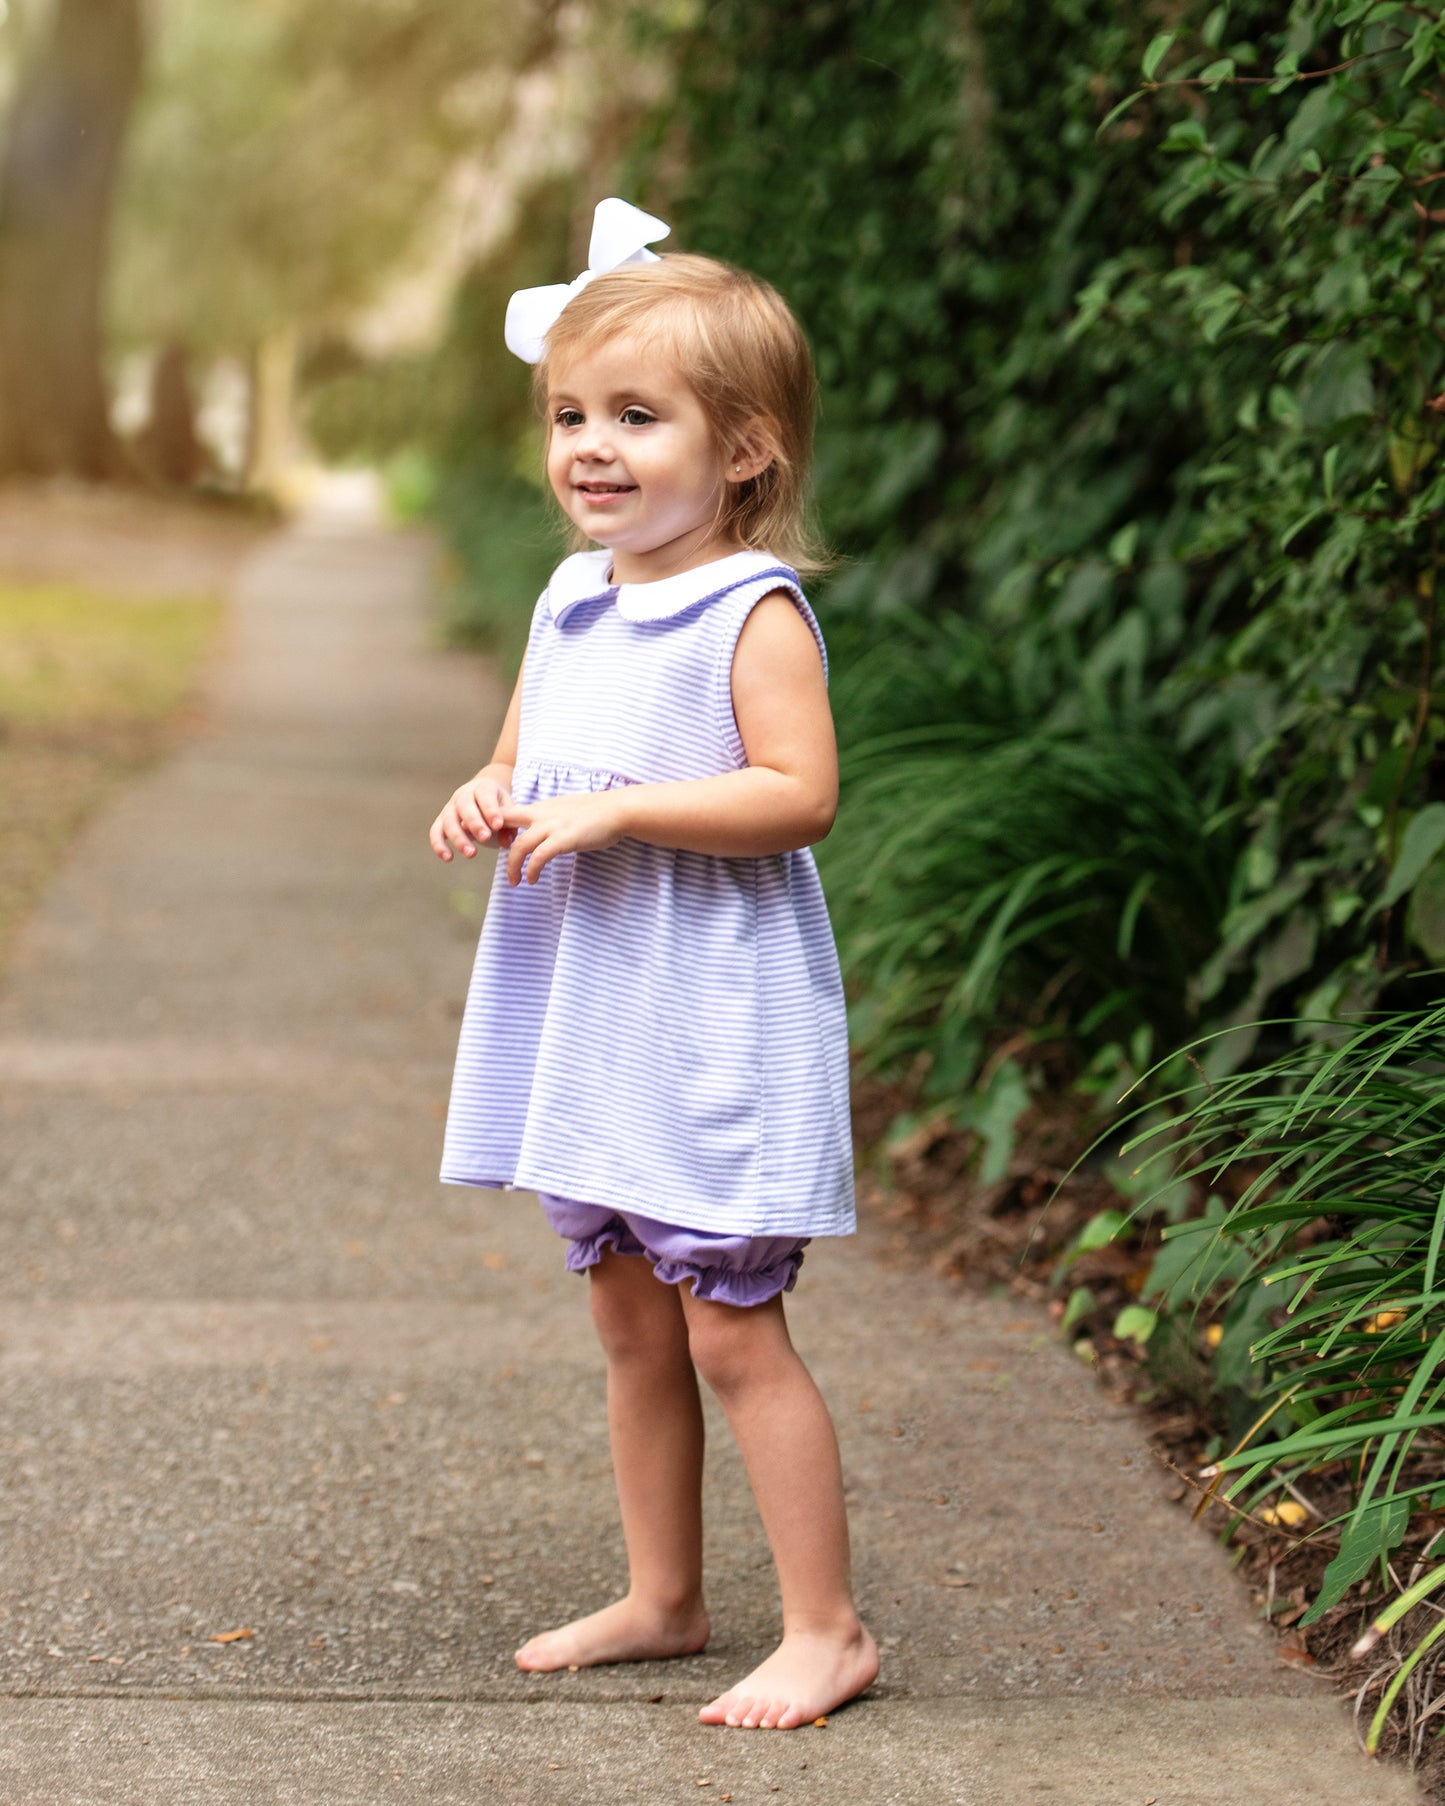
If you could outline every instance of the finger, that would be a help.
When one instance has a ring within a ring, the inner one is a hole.
[[[464,794],[457,802],[456,811],[459,821],[473,837],[479,840],[486,840],[491,835],[481,802],[473,794]]]
[[[448,837],[457,850],[466,857],[475,857],[476,846],[467,832],[453,814],[448,820],[446,830]]]
[[[454,843],[456,832],[455,825],[448,811],[444,811],[434,823],[431,832],[432,843],[440,851],[445,848],[445,857],[451,858],[451,843]]]
[[[528,835],[516,832],[508,852],[507,863],[509,885],[514,887],[520,883],[523,875],[523,864],[531,845]]]
[[[536,856],[536,852],[546,839],[547,831],[544,825],[534,823],[530,828],[517,832],[508,854],[509,882],[515,885],[522,881],[524,862],[529,873],[532,869],[531,861]]]
[[[440,817],[433,823],[429,833],[429,843],[438,857],[445,861],[450,862],[453,858],[453,854],[441,831]]]
[[[556,854],[559,849],[552,841],[545,837],[530,851],[526,864],[526,881],[530,884],[536,884],[544,868]]]

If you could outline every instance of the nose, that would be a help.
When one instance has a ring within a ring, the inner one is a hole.
[[[574,442],[574,456],[585,461],[612,462],[614,455],[610,432],[610,423],[604,418],[600,420],[590,417],[584,423]]]

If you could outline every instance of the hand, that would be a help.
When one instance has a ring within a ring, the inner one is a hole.
[[[496,844],[504,849],[512,844],[513,831],[505,826],[504,810],[512,803],[509,790],[485,769],[456,790],[431,827],[429,841],[438,857],[447,862],[453,859],[452,846],[468,858],[475,857],[479,846],[496,837]]]
[[[512,836],[507,859],[507,881],[514,887],[524,879],[534,885],[548,862],[558,855],[610,847],[625,836],[624,813],[619,790],[596,792],[580,792],[525,805],[507,804],[502,812],[505,828]]]

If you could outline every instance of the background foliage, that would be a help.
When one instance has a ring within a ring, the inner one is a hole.
[[[840,671],[836,695],[851,782],[829,857],[864,1042],[876,1059],[921,1051],[947,1091],[966,1083],[984,1048],[1023,1029],[1077,1070],[1169,1050],[1190,1026],[1242,1025],[1213,1046],[1220,1069],[1247,1056],[1259,1014],[1358,1008],[1440,945],[1445,816],[1429,809],[1439,726],[1433,676],[1439,511],[1440,233],[1427,205],[1439,166],[1439,16],[1433,8],[1236,5],[1176,9],[1167,35],[1129,8],[1070,0],[1025,15],[1005,5],[812,5],[774,31],[745,0],[732,0],[681,40],[682,101],[656,125],[650,154],[684,171],[663,193],[685,241],[763,271],[790,297],[817,344],[825,400],[819,476],[825,522],[852,562],[824,598]],[[1046,826],[1035,793],[987,775],[1036,758],[1090,773],[1088,805],[1058,792]]]

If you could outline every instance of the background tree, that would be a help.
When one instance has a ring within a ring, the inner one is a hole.
[[[139,0],[57,0],[53,15],[13,94],[0,174],[0,475],[72,473],[95,478],[111,473],[115,460],[103,373],[102,304],[109,238],[109,215],[126,125],[141,73],[142,45]]]
[[[320,9],[301,0],[262,0],[241,9],[222,0],[168,0],[127,166],[120,211],[118,268],[111,317],[118,344],[183,348],[194,362],[226,351],[265,371],[264,393],[284,396],[293,386],[292,360],[316,337],[340,331],[411,262],[424,262],[459,166],[485,162],[510,115],[518,82],[556,48],[557,8],[538,0],[509,5],[461,0],[349,0],[342,6]],[[256,423],[253,444],[274,443],[272,425]]]

